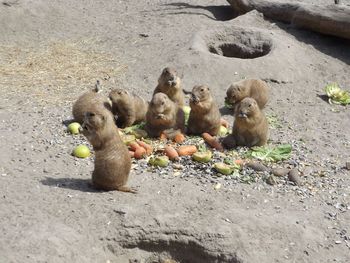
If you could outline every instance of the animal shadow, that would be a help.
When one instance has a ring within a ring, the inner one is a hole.
[[[67,126],[75,121],[74,119],[66,119],[68,120],[63,120],[62,123],[63,125]]]
[[[44,179],[40,181],[43,185],[56,187],[63,188],[85,192],[100,192],[100,191],[93,188],[91,184],[91,180],[89,179],[68,178],[57,178],[47,177]]]

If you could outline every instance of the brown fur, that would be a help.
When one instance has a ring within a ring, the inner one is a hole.
[[[190,104],[191,110],[189,115],[188,126],[188,133],[192,134],[199,135],[205,132],[210,134],[214,136],[218,134],[221,124],[221,117],[218,106],[217,106],[212,97],[209,87],[203,85],[199,86],[195,86],[192,90],[192,94],[190,98]]]
[[[245,98],[248,97],[255,99],[260,109],[263,109],[267,102],[268,102],[270,89],[267,83],[261,80],[257,79],[248,79],[233,83],[228,89],[226,93],[226,99],[225,97],[226,102],[231,104],[234,106],[238,105],[239,102]]]
[[[265,145],[267,143],[268,135],[268,123],[266,118],[264,114],[260,109],[256,101],[252,98],[245,98],[238,104],[237,109],[235,113],[235,119],[232,134],[228,135],[223,141],[224,146],[227,148],[232,148],[236,146],[248,146],[248,147]]]
[[[181,107],[169,99],[167,95],[163,93],[155,93],[150,103],[146,116],[146,124],[145,128],[149,136],[154,137],[159,137],[162,132],[167,133],[173,133],[172,131],[180,130],[182,133],[184,130],[184,113]]]
[[[72,109],[72,113],[75,121],[80,123],[81,124],[83,122],[85,113],[93,109],[97,106],[101,105],[105,107],[107,108],[105,109],[111,110],[111,106],[110,102],[107,97],[106,97],[99,93],[99,82],[97,82],[95,89],[89,91],[80,96],[76,102],[74,104]]]
[[[139,96],[129,94],[126,90],[120,89],[115,89],[110,92],[109,97],[112,102],[112,111],[114,115],[117,115],[117,126],[121,128],[129,127],[129,126],[145,121],[147,109],[148,109],[148,103]]]
[[[95,108],[86,113],[82,127],[83,133],[92,145],[95,152],[95,165],[92,177],[92,183],[95,188],[102,190],[116,190],[126,192],[136,192],[136,191],[126,186],[131,168],[131,159],[127,148],[124,144],[115,128],[113,117],[104,107],[96,107]]]
[[[159,92],[165,93],[169,98],[171,100],[176,103],[180,106],[184,106],[184,93],[181,86],[181,79],[178,77],[177,72],[175,69],[167,67],[162,72],[158,80],[158,84],[154,91],[153,95]]]

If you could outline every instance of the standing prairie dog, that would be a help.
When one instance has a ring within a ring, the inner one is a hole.
[[[204,85],[196,86],[192,89],[192,94],[190,98],[190,104],[191,110],[189,115],[188,124],[188,133],[190,134],[199,135],[206,132],[214,136],[218,134],[221,124],[221,115],[218,107],[211,95],[209,87]]]
[[[229,149],[238,146],[247,146],[249,147],[266,145],[268,137],[268,123],[266,118],[264,114],[260,109],[256,101],[252,98],[244,98],[238,105],[235,112],[235,119],[233,129],[231,134],[224,138],[223,143],[224,147]]]
[[[131,168],[131,159],[127,148],[121,139],[118,132],[116,131],[112,114],[106,109],[100,106],[96,106],[85,113],[84,121],[82,125],[82,132],[92,145],[95,152],[95,157],[94,170],[92,174],[92,184],[96,189],[105,190],[116,190],[126,192],[131,192],[135,193],[136,191],[126,186]]]
[[[106,109],[111,110],[111,104],[107,97],[106,97],[99,93],[101,90],[99,81],[96,82],[95,88],[87,92],[80,96],[76,102],[74,104],[72,109],[72,113],[75,121],[80,123],[81,124],[83,122],[84,118],[84,114],[92,109],[94,109],[97,105],[101,105],[105,107]]]
[[[178,76],[177,72],[174,68],[166,67],[162,72],[158,80],[158,84],[154,91],[153,95],[160,92],[165,93],[169,98],[171,100],[176,103],[180,106],[184,106],[184,92],[181,86],[181,80]]]
[[[183,133],[185,124],[184,125],[185,119],[183,109],[177,104],[170,100],[166,94],[162,93],[155,93],[149,105],[148,110],[146,114],[146,123],[145,128],[148,134],[152,137],[159,137],[163,133],[173,133],[177,131]]]
[[[225,101],[230,104],[235,106],[242,100],[247,97],[253,98],[257,103],[260,109],[263,109],[268,101],[269,97],[270,88],[266,82],[259,79],[245,79],[247,80],[242,80],[234,83],[227,89]]]
[[[119,128],[123,128],[131,126],[131,125],[139,123],[145,120],[146,113],[148,108],[148,104],[145,100],[138,96],[130,94],[125,90],[121,89],[115,89],[110,92],[109,97],[112,102],[112,113],[117,116],[117,125]]]

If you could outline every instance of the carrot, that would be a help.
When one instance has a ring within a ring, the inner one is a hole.
[[[132,151],[136,151],[137,149],[141,147],[138,143],[134,142],[130,142],[128,145]]]
[[[160,140],[162,141],[167,140],[167,138],[166,134],[162,132],[160,135]]]
[[[148,155],[152,154],[153,150],[152,146],[142,141],[137,141],[138,144],[146,150],[147,155]]]
[[[131,156],[133,159],[135,152],[133,151],[129,151],[130,158]]]
[[[244,160],[240,159],[238,159],[233,162],[236,164],[242,166],[244,164]]]
[[[169,157],[170,160],[179,160],[179,155],[178,153],[172,146],[168,145],[164,148],[164,151],[165,155]]]
[[[210,145],[213,148],[219,151],[223,151],[223,147],[220,143],[220,142],[215,139],[216,138],[212,136],[208,133],[203,133],[202,136],[206,143]]]
[[[185,137],[184,134],[180,133],[179,133],[175,135],[174,140],[176,143],[181,143],[185,141]]]
[[[132,142],[127,145],[132,149],[130,150],[134,151],[134,158],[139,159],[143,158],[147,153],[146,154],[146,149],[142,147],[137,143],[136,142]]]
[[[134,158],[137,159],[141,159],[145,156],[147,155],[146,150],[144,148],[140,146],[140,147],[135,150],[134,154]]]
[[[225,119],[221,119],[220,122],[220,124],[226,128],[230,127],[229,126],[228,120],[227,122]]]
[[[180,156],[193,155],[196,151],[197,153],[197,147],[194,145],[183,145],[185,146],[180,146],[177,150],[177,151],[179,155]]]

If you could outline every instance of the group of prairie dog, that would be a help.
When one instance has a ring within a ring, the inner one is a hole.
[[[146,101],[142,98],[123,89],[115,89],[111,91],[108,98],[100,94],[99,81],[94,89],[80,96],[73,106],[73,116],[76,121],[82,124],[83,133],[92,145],[95,151],[95,167],[92,178],[92,183],[96,188],[104,190],[116,190],[130,192],[136,191],[126,186],[131,166],[131,161],[127,148],[116,131],[116,127],[123,128],[145,121],[145,129],[150,137],[159,137],[163,133],[170,138],[175,134],[180,133],[199,135],[206,132],[214,136],[218,134],[221,124],[221,114],[208,86],[204,85],[195,85],[191,92],[187,92],[182,89],[181,80],[175,69],[167,67],[162,71],[150,102]],[[234,83],[228,88],[225,101],[233,105],[235,118],[232,133],[222,140],[224,147],[231,148],[238,146],[258,146],[266,144],[268,135],[268,124],[265,116],[261,109],[266,105],[269,95],[269,87],[263,80],[249,79]],[[190,93],[189,102],[191,110],[189,116],[187,127],[185,127],[185,115],[183,109],[185,102],[185,93]]]

